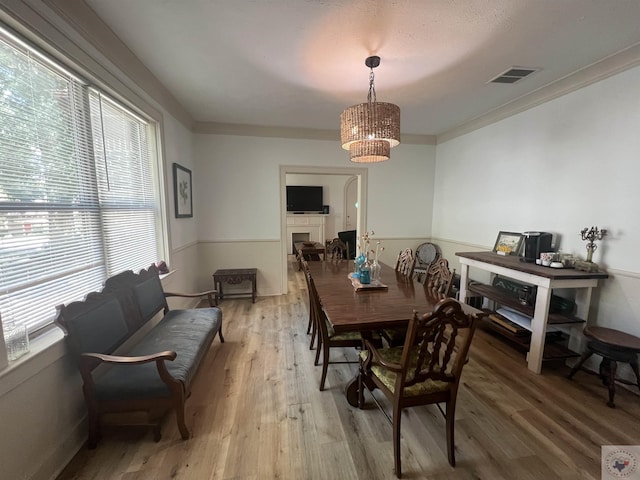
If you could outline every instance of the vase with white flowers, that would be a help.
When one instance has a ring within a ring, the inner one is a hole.
[[[360,277],[361,269],[364,264],[366,260],[366,257],[360,247],[360,245],[358,242],[358,251],[354,261],[354,268],[353,277],[358,278]]]
[[[372,230],[371,232],[366,232],[362,235],[357,244],[357,253],[356,257],[354,261],[355,267],[355,271],[353,276],[357,278],[361,277],[362,268],[368,261],[369,251],[369,245],[371,240],[371,236],[375,234]]]

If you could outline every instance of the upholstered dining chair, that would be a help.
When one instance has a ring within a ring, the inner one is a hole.
[[[346,259],[350,258],[349,252],[349,248],[347,244],[338,238],[335,238],[326,244],[326,253],[330,259],[335,260]]]
[[[445,418],[448,462],[455,467],[454,436],[455,408],[462,370],[466,362],[469,348],[476,328],[476,317],[464,312],[460,303],[450,297],[439,302],[431,313],[420,316],[415,312],[409,323],[404,346],[380,349],[365,340],[366,349],[360,353],[360,360],[358,401],[360,409],[364,407],[364,388],[371,390],[380,389],[392,405],[393,412],[391,419],[374,396],[374,400],[392,423],[393,427],[394,466],[397,477],[401,478],[400,430],[403,409],[420,405],[436,404]],[[440,403],[445,403],[445,411],[441,408]]]
[[[435,299],[439,300],[444,298],[450,296],[455,272],[449,268],[448,260],[441,257],[431,263],[424,278],[424,286],[426,293]],[[403,344],[407,332],[406,328],[396,327],[397,328],[386,329],[382,330],[382,334],[390,346],[399,346]]]
[[[397,259],[395,269],[401,275],[408,278],[412,278],[415,264],[415,257],[411,248],[407,248],[399,252]]]
[[[302,269],[307,288],[309,305],[308,309],[309,313],[307,329],[307,334],[311,334],[311,337],[309,345],[309,350],[313,349],[313,346],[316,340],[317,332],[316,323],[314,319],[313,305],[313,301],[311,293],[310,280],[310,274],[309,270],[308,263],[304,258],[300,258],[299,260],[301,271]]]
[[[322,307],[312,276],[308,275],[310,290],[310,302],[312,305],[313,316],[316,326],[315,328],[318,336],[315,360],[314,365],[319,366],[320,352],[322,352],[322,370],[319,390],[323,392],[329,364],[358,363],[358,360],[352,361],[347,360],[343,361],[330,360],[330,349],[350,347],[361,349],[363,345],[363,340],[361,334],[357,332],[336,333],[333,328]],[[374,345],[381,346],[381,340],[379,334],[374,334],[372,341]]]
[[[430,290],[445,297],[450,295],[453,284],[453,280],[455,275],[455,270],[449,269],[449,264],[447,259],[442,257],[432,262],[427,271],[424,282],[424,287]]]

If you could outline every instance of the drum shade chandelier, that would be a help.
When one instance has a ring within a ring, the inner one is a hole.
[[[380,63],[380,56],[370,56],[365,61],[365,65],[370,68],[367,102],[351,106],[344,110],[341,115],[341,136],[342,148],[349,151],[351,162],[366,163],[380,162],[390,159],[390,149],[400,144],[400,110],[397,105],[383,102],[377,102],[374,81],[374,70]]]

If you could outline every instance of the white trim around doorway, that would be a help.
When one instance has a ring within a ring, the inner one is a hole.
[[[288,293],[287,264],[287,233],[286,202],[286,174],[293,174],[343,175],[352,175],[357,177],[358,181],[358,190],[357,233],[366,231],[368,170],[365,168],[343,167],[317,167],[286,165],[280,165],[280,181],[281,243],[282,285],[281,289],[283,294]]]

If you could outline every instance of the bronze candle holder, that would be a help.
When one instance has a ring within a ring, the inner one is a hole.
[[[585,261],[580,260],[575,262],[575,268],[581,270],[589,272],[597,272],[599,269],[597,264],[592,261],[593,254],[597,248],[595,241],[598,240],[602,240],[607,234],[607,230],[603,229],[599,230],[597,226],[592,226],[591,228],[585,227],[580,231],[582,239],[588,241],[586,246],[587,252],[587,257]]]

